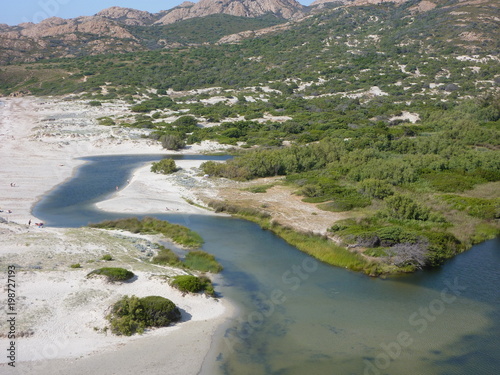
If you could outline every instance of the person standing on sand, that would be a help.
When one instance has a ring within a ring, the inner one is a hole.
[[[29,227],[31,224],[31,218],[28,223]]]

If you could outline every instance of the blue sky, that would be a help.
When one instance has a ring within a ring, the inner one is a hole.
[[[32,22],[39,23],[42,19],[54,16],[65,18],[73,18],[79,16],[89,16],[94,14],[103,9],[113,6],[127,7],[147,11],[154,13],[163,10],[171,9],[185,0],[3,0],[0,9],[0,23],[6,23],[10,25],[15,25],[24,22]],[[306,5],[310,4],[314,0],[299,0],[300,3]]]

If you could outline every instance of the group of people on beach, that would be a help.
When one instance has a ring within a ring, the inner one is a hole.
[[[44,223],[42,222],[38,223],[35,223],[33,224],[39,228],[42,228],[44,225]],[[16,187],[16,184],[13,182],[11,182],[10,185],[12,187]],[[28,222],[28,226],[31,226],[32,220],[31,222],[31,218]],[[12,212],[9,208],[6,212],[10,214],[12,213]],[[0,208],[0,213],[5,211],[1,209]]]

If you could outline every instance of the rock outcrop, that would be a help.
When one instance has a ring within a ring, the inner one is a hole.
[[[305,7],[294,0],[202,0],[197,3],[185,2],[169,11],[155,23],[160,24],[170,24],[182,20],[199,17],[203,17],[214,14],[225,14],[243,17],[258,17],[267,14],[271,14],[284,19],[295,19],[305,16]]]

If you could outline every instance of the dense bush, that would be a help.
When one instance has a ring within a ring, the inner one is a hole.
[[[203,291],[209,295],[214,296],[215,293],[211,281],[206,276],[198,277],[190,275],[178,275],[180,276],[175,276],[171,283],[172,286],[178,289],[183,292],[190,293],[197,293]]]
[[[360,189],[361,193],[367,195],[368,197],[382,199],[394,194],[394,190],[391,184],[381,180],[370,178],[372,179],[366,179],[360,182]]]
[[[161,161],[157,162],[153,162],[151,167],[151,171],[155,173],[168,174],[174,173],[178,170],[176,164],[174,160],[169,158],[170,159],[162,159]]]
[[[162,145],[162,147],[168,150],[178,150],[184,147],[185,146],[185,142],[184,141],[179,135],[175,134],[165,134],[160,137],[160,141]]]
[[[106,276],[107,280],[111,282],[120,281],[125,281],[129,280],[135,276],[134,273],[125,269],[116,267],[105,267],[103,268],[97,269],[89,273],[86,277],[91,277],[95,275],[101,275]]]
[[[387,209],[389,216],[397,219],[408,220],[420,220],[424,221],[429,219],[430,213],[429,209],[417,203],[411,198],[407,196],[399,194],[396,194],[385,199],[387,205]]]
[[[112,332],[118,335],[124,335],[129,336],[138,333],[143,333],[145,328],[154,327],[163,327],[168,325],[181,319],[181,313],[174,303],[168,299],[157,296],[150,296],[142,298],[125,296],[113,305],[110,313],[107,317],[110,323]]]

